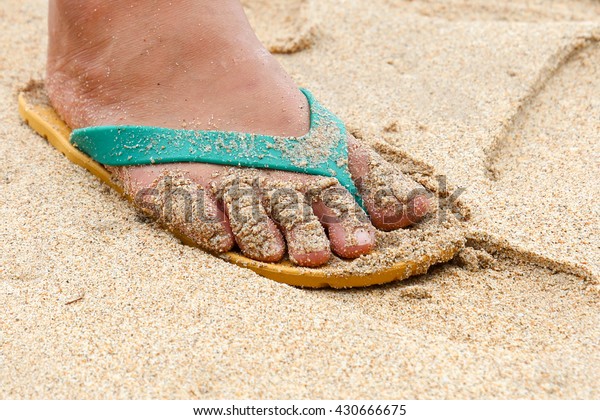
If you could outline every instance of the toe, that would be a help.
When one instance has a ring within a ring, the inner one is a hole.
[[[235,240],[243,254],[249,258],[264,262],[276,262],[282,259],[285,252],[285,244],[282,234],[274,222],[267,214],[262,204],[257,191],[249,181],[244,179],[237,179],[233,182],[226,182],[223,187],[222,198],[224,206]]]
[[[354,138],[349,138],[349,168],[356,183],[373,225],[379,229],[389,231],[409,226],[421,220],[430,210],[429,193],[425,188],[399,171],[381,157],[374,151],[361,145]]]
[[[284,231],[288,246],[288,252],[290,260],[299,266],[308,267],[318,267],[327,263],[331,257],[331,253],[329,244],[322,227],[318,222],[301,224]]]
[[[329,227],[328,230],[329,236],[332,248],[337,255],[344,258],[354,258],[368,254],[375,248],[375,234],[372,225],[367,228],[357,228],[353,230],[349,230],[340,224]]]
[[[226,252],[232,248],[235,243],[231,229],[225,216],[218,206],[215,198],[212,193],[193,181],[183,173],[165,170],[147,187],[141,187],[140,183],[132,182],[126,187],[137,207],[176,234],[211,252],[219,253]],[[144,177],[137,177],[134,171],[129,177],[130,181]]]
[[[301,253],[294,256],[295,263],[300,266],[305,267],[318,267],[323,265],[327,263],[331,256],[330,252],[326,250],[322,251],[317,251],[309,253]]]
[[[410,200],[408,204],[408,210],[407,221],[411,224],[417,223],[423,219],[430,212],[431,204],[429,197],[425,194],[417,195]]]
[[[289,259],[297,265],[308,267],[315,267],[320,266],[328,262],[331,256],[330,245],[323,227],[314,213],[306,197],[298,191],[284,186],[273,186],[264,192],[263,199],[268,212],[284,233],[287,243]]]
[[[367,208],[373,225],[379,229],[385,231],[390,231],[410,226],[420,221],[429,211],[429,198],[424,194],[417,195],[403,202],[397,198],[393,191],[389,191],[381,190],[378,197],[364,199]]]
[[[371,252],[375,245],[375,230],[364,211],[360,208],[350,193],[338,184],[322,191],[313,200],[313,209],[315,214],[327,230],[333,252],[342,258],[354,258]]]

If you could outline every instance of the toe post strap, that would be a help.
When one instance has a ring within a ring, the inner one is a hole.
[[[195,162],[288,171],[335,178],[353,195],[360,206],[365,208],[348,169],[347,131],[342,121],[330,111],[319,103],[307,89],[300,89],[306,97],[310,108],[310,131],[302,137],[283,137],[244,133],[213,131],[202,131],[144,126],[105,126],[77,129],[72,132],[69,142],[101,164],[111,166],[125,166],[183,162]]]

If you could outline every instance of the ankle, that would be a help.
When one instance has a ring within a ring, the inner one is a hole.
[[[196,0],[141,2],[51,0],[50,33],[46,88],[54,107],[71,127],[120,124],[157,125],[173,128],[219,129],[234,131],[251,131],[274,135],[302,135],[308,130],[305,100],[290,78],[254,35],[238,0]]]

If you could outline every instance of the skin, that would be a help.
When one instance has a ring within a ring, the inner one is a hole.
[[[50,0],[49,5],[49,42],[46,87],[52,104],[71,128],[105,125],[142,125],[201,130],[219,130],[258,133],[281,136],[303,136],[309,129],[309,110],[305,98],[294,82],[256,37],[238,0],[123,1],[107,0]],[[249,234],[244,224],[232,219],[241,199],[230,195],[226,187],[232,176],[231,168],[211,164],[188,163],[109,168],[125,186],[128,193],[135,197],[168,173],[176,173],[190,180],[205,193],[204,206],[214,217],[220,240],[204,247],[215,252],[224,252],[237,245],[246,256],[268,262],[280,261],[287,249],[293,262],[302,266],[318,266],[328,262],[332,252],[344,258],[354,258],[372,251],[375,245],[375,229],[393,230],[418,222],[429,210],[429,202],[421,186],[411,181],[402,182],[406,191],[394,191],[383,207],[369,182],[371,163],[380,158],[349,135],[349,168],[368,210],[368,215],[339,220],[340,204],[317,198],[308,204],[310,212],[292,223],[274,210],[265,194],[269,188],[258,188],[258,178],[263,185],[283,183],[294,186],[302,199],[310,188],[323,180],[318,177],[276,171],[237,169],[234,176],[256,180],[250,186],[251,195],[255,195],[256,227],[262,242],[257,244],[257,236]],[[310,226],[317,239],[311,242],[316,249],[305,250],[306,234]],[[353,203],[350,194],[341,189],[341,203]],[[318,233],[310,223],[315,218],[324,226]],[[401,179],[405,175],[392,171],[394,177]],[[262,245],[262,252],[256,252],[257,245]],[[410,197],[403,202],[395,197]],[[191,223],[208,223],[200,219]]]

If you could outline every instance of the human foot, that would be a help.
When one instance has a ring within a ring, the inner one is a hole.
[[[54,0],[50,2],[50,34],[47,89],[53,105],[72,128],[105,125],[140,125],[258,133],[281,136],[301,136],[309,130],[309,117],[306,99],[278,63],[264,48],[253,33],[237,0],[216,2],[199,0],[177,2],[92,1]],[[423,188],[396,171],[375,153],[349,136],[349,168],[369,213],[370,221],[351,196],[332,179],[284,172],[238,168],[196,163],[180,163],[131,167],[109,168],[141,208],[167,226],[184,234],[208,250],[224,253],[236,244],[247,257],[274,263],[283,257],[287,245],[290,260],[301,266],[317,266],[328,262],[331,250],[340,257],[353,258],[369,252],[374,248],[374,228],[392,230],[414,223],[427,213],[429,205]]]

